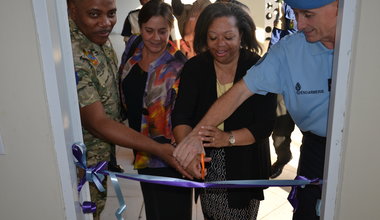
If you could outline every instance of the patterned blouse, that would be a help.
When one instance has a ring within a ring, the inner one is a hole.
[[[175,100],[178,92],[179,76],[186,59],[184,55],[175,47],[173,43],[169,41],[166,51],[157,59],[149,65],[148,74],[143,97],[143,111],[141,123],[141,133],[154,139],[160,142],[174,143],[174,139],[172,131],[171,119],[171,115]],[[125,100],[123,89],[121,85],[123,81],[128,75],[132,69],[142,58],[142,50],[145,44],[141,40],[135,48],[131,48],[138,36],[132,36],[127,43],[126,48],[124,52],[119,70],[120,78],[120,85],[122,106],[126,111],[128,107]],[[168,166],[163,161],[156,157],[145,152],[136,152],[134,165],[135,169],[139,169],[148,167],[153,168]],[[131,49],[135,51],[130,52]]]

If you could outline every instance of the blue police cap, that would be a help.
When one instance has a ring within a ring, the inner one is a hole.
[[[337,0],[284,0],[286,4],[287,4],[293,8],[298,9],[312,9],[319,8],[335,1]]]

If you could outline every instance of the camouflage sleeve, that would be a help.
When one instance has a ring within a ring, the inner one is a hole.
[[[100,96],[98,92],[97,85],[98,84],[95,76],[89,71],[87,71],[83,69],[80,69],[76,72],[78,76],[77,92],[78,94],[78,100],[81,108],[82,107],[83,107],[91,104],[96,102],[97,101],[101,101]]]

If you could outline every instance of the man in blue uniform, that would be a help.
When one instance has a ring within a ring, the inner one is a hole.
[[[255,66],[250,69],[245,77],[231,88],[226,94],[216,101],[205,116],[193,130],[176,148],[174,155],[183,167],[187,167],[196,177],[200,177],[198,163],[192,163],[203,150],[199,135],[200,128],[205,125],[217,125],[230,115],[242,102],[255,93],[262,94],[269,92],[282,94],[287,108],[293,119],[304,135],[302,142],[298,171],[298,175],[304,176],[308,178],[323,178],[328,113],[330,93],[330,87],[333,59],[338,8],[338,0],[285,0],[293,9],[295,13],[299,32],[285,37],[272,47],[266,55]],[[316,208],[321,197],[321,187],[309,185],[297,191],[299,205],[292,219],[301,220],[319,219]]]

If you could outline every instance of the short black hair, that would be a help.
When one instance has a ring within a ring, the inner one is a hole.
[[[236,20],[236,25],[239,31],[242,36],[241,43],[241,47],[252,51],[258,53],[262,50],[257,40],[255,35],[256,27],[250,15],[240,6],[236,4],[227,2],[217,2],[207,6],[202,12],[199,17],[196,24],[195,30],[194,45],[194,49],[197,54],[204,52],[207,48],[207,34],[209,27],[213,21],[217,18],[224,17],[234,17]]]

